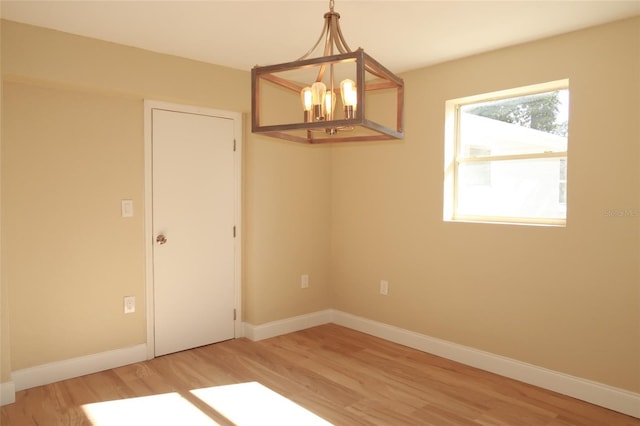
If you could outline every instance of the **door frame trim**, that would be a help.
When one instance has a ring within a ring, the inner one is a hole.
[[[152,110],[158,109],[183,113],[197,114],[234,120],[235,149],[234,162],[234,219],[236,230],[236,235],[234,241],[234,308],[236,313],[234,323],[234,332],[235,338],[243,337],[242,308],[242,192],[242,162],[243,132],[242,113],[145,99],[144,104],[144,157],[145,161],[144,192],[144,222],[145,254],[145,282],[147,359],[155,358],[154,309],[153,252],[152,177]]]

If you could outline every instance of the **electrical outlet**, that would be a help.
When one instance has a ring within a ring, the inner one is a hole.
[[[133,200],[121,200],[121,217],[125,218],[126,217],[133,217]]]
[[[385,296],[388,295],[388,285],[389,285],[388,281],[384,280],[381,280],[380,283],[380,294]]]
[[[135,296],[128,296],[124,297],[124,313],[126,314],[135,312]]]
[[[305,274],[304,274],[302,275],[301,276],[301,288],[308,288],[309,286],[309,275]]]

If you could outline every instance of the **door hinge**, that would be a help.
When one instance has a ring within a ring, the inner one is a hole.
[[[233,226],[233,236],[235,239],[236,235],[236,226]]]
[[[236,319],[236,309],[234,309],[233,312],[233,318],[235,322]]]

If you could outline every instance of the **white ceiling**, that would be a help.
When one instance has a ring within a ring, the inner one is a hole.
[[[193,1],[176,0],[172,1],[96,1],[90,0],[60,1],[2,0],[1,7],[2,18],[221,65],[248,71],[255,64],[266,65],[292,61],[303,55],[319,37],[323,23],[323,14],[329,10],[329,1],[304,0],[276,1],[215,0]],[[610,1],[575,1],[567,0],[545,1],[456,1],[399,1],[335,0],[335,11],[340,12],[342,31],[352,51],[360,47],[394,72],[400,72],[503,47],[571,31],[640,14],[640,0]]]

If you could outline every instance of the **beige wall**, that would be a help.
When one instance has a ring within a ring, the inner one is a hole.
[[[143,175],[139,165],[144,163],[139,101],[70,90],[4,82],[5,162],[3,170],[7,180],[3,198],[5,205],[3,230],[6,234],[10,313],[13,368],[18,369],[40,364],[47,359],[65,359],[143,343],[145,335],[145,308],[141,305],[133,315],[122,315],[122,296],[133,295],[140,301],[144,300],[144,269],[143,224],[140,212],[133,219],[120,218],[120,199],[132,199],[138,208],[142,207]],[[108,333],[95,332],[107,327]]]
[[[255,325],[331,307],[383,322],[636,392],[640,391],[640,218],[604,216],[605,209],[640,210],[640,158],[638,121],[640,100],[639,19],[635,19],[406,73],[406,137],[404,141],[324,147],[311,147],[257,137],[245,129],[244,172],[244,320]],[[7,233],[2,255],[7,264],[10,299],[12,370],[144,342],[144,316],[123,317],[121,296],[143,292],[143,228],[139,215],[129,223],[118,217],[120,198],[133,198],[140,213],[143,187],[142,99],[150,98],[249,113],[249,73],[3,21],[2,32],[2,72],[8,90],[3,97],[4,124],[14,136],[3,138],[3,233]],[[564,228],[442,223],[443,134],[444,103],[447,99],[569,77],[571,98],[568,226]],[[32,228],[47,228],[64,241],[65,257],[56,241],[40,241]],[[83,261],[104,272],[111,260],[126,265],[126,270],[91,275]],[[88,137],[86,126],[107,130],[112,119],[123,123],[111,132]],[[379,279],[390,280],[389,296],[378,296]],[[308,272],[312,287],[301,291],[299,277]],[[110,235],[102,247],[89,236]],[[63,164],[48,164],[45,151]],[[87,173],[75,181],[70,170]],[[89,248],[105,259],[89,258]],[[72,305],[63,297],[78,295]],[[44,296],[63,304],[54,306]],[[61,124],[79,122],[70,129]],[[124,160],[125,175],[118,171]],[[85,321],[88,311],[96,318]]]
[[[10,350],[3,339],[2,355],[11,355],[11,371],[145,342],[143,200],[144,196],[143,99],[153,99],[244,112],[246,120],[250,104],[249,73],[5,21],[2,30],[3,115],[6,128],[3,140],[2,197],[2,230],[7,239],[2,254],[7,266],[6,284],[10,298]],[[253,136],[245,129],[244,162],[244,320],[256,324],[328,308],[329,221],[325,211],[330,200],[329,149],[313,149]],[[129,219],[120,218],[120,199],[134,199],[136,217]],[[137,295],[138,309],[134,315],[122,314],[122,296]],[[301,273],[309,273],[312,286],[307,290],[299,289]]]
[[[406,92],[406,137],[402,142],[339,147],[332,151],[332,284],[335,295],[334,307],[343,311],[562,372],[638,392],[640,388],[640,180],[640,18],[455,61],[405,74]],[[568,219],[566,228],[460,223],[446,223],[442,221],[444,110],[445,100],[553,80],[569,78],[571,99],[568,174]],[[604,211],[614,209],[632,210],[633,216],[608,218]],[[378,295],[379,280],[389,279],[389,296]]]

